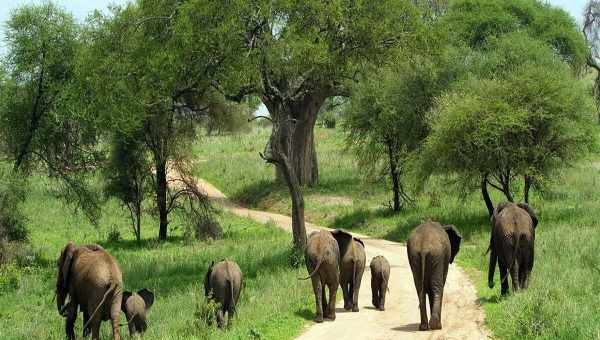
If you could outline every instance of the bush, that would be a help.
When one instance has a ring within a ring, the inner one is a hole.
[[[27,238],[27,231],[25,225],[26,220],[20,208],[21,204],[24,200],[25,196],[25,181],[17,178],[7,166],[0,166],[0,241],[25,241]]]
[[[195,318],[194,322],[199,332],[199,338],[203,339],[207,339],[214,330],[217,323],[216,316],[216,312],[220,307],[219,303],[215,302],[213,299],[207,298],[202,293],[196,306],[196,310],[194,314]]]
[[[116,226],[114,225],[113,225],[108,232],[107,237],[107,241],[110,242],[118,242],[121,238],[120,232]]]

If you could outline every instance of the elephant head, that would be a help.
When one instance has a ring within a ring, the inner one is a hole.
[[[532,220],[532,225],[534,229],[537,227],[538,222],[538,218],[537,216],[531,207],[526,203],[521,203],[517,204],[519,207],[527,211],[530,216]]]
[[[459,251],[462,238],[461,234],[459,232],[454,225],[444,225],[443,228],[446,232],[450,241],[451,248],[451,252],[450,263],[453,263],[453,261],[455,257]]]
[[[58,311],[62,314],[64,309],[65,301],[69,292],[69,278],[71,266],[76,248],[73,242],[69,242],[64,248],[61,253],[58,263],[58,271],[56,287],[57,307]]]

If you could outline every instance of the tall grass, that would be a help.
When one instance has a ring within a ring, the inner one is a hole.
[[[600,338],[600,294],[600,253],[597,248],[600,243],[600,194],[598,190],[600,171],[597,166],[600,156],[580,162],[549,186],[544,194],[535,193],[530,202],[539,214],[540,222],[536,232],[536,258],[530,290],[500,298],[498,277],[494,289],[487,288],[487,273],[488,259],[485,254],[489,240],[490,221],[484,204],[478,192],[465,195],[459,194],[463,190],[438,178],[433,179],[422,194],[415,196],[416,203],[395,215],[387,207],[392,195],[386,181],[374,183],[364,181],[365,175],[357,168],[352,156],[343,152],[343,137],[340,131],[318,129],[316,133],[320,180],[316,187],[304,189],[307,220],[331,227],[339,227],[396,241],[405,241],[411,229],[428,218],[456,225],[462,232],[464,241],[457,259],[458,264],[466,268],[476,285],[481,303],[485,307],[487,324],[496,337],[508,339],[538,338],[547,339],[583,339]],[[207,161],[198,164],[197,174],[214,183],[233,199],[253,207],[289,214],[290,202],[286,189],[274,182],[274,170],[262,163],[258,155],[268,137],[268,131],[260,130],[252,134],[234,137],[213,137],[196,150],[198,157]],[[342,196],[348,199],[342,204],[334,196]],[[493,194],[494,203],[502,200],[501,196]]]
[[[62,247],[71,239],[78,244],[100,243],[116,258],[122,268],[125,290],[148,288],[155,292],[156,300],[149,314],[149,328],[144,339],[253,339],[288,339],[297,335],[312,314],[312,291],[308,283],[295,279],[305,273],[305,269],[292,269],[289,264],[291,241],[290,235],[272,226],[259,224],[224,213],[218,219],[224,227],[225,235],[221,240],[201,242],[183,240],[181,227],[176,217],[171,223],[171,238],[162,244],[154,240],[157,232],[156,221],[150,218],[144,219],[143,232],[144,240],[140,245],[135,241],[126,217],[114,202],[109,202],[98,230],[90,226],[82,216],[73,215],[45,190],[53,184],[43,179],[36,179],[25,208],[31,234],[31,245],[35,251],[36,260],[22,267],[12,265],[1,270],[0,289],[0,339],[64,339],[64,319],[58,315],[53,297],[56,278],[56,260]],[[218,330],[198,320],[197,313],[204,301],[203,278],[210,263],[226,258],[236,261],[242,269],[245,283],[238,308],[237,317],[229,330]],[[122,235],[120,240],[107,241],[108,232],[115,229]],[[110,338],[110,325],[105,322],[102,326],[102,338]],[[81,335],[81,314],[76,325],[76,334]],[[120,331],[126,335],[128,330],[124,326]]]

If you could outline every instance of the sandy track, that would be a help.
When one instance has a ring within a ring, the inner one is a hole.
[[[475,289],[462,269],[455,265],[450,265],[445,290],[442,314],[443,330],[422,332],[418,331],[419,321],[418,301],[407,257],[407,250],[403,244],[352,233],[364,241],[367,255],[367,267],[363,276],[359,297],[360,313],[345,312],[342,307],[343,301],[340,294],[338,299],[337,318],[334,322],[326,321],[320,324],[310,324],[298,338],[303,340],[324,339],[353,339],[368,340],[391,339],[483,339],[488,338],[488,331],[483,327],[484,313],[478,303]],[[291,232],[291,217],[283,215],[247,209],[239,206],[228,200],[225,195],[209,183],[201,180],[197,183],[207,194],[209,198],[225,209],[239,216],[265,223],[271,221],[281,228]],[[370,274],[368,264],[376,255],[384,255],[391,264],[391,272],[389,286],[390,291],[386,298],[386,310],[382,312],[374,309],[371,304]],[[321,228],[308,222],[306,226],[308,233]]]

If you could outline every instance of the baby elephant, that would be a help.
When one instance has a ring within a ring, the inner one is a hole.
[[[223,327],[224,323],[225,313],[227,313],[229,326],[235,313],[235,308],[239,298],[242,286],[242,273],[238,265],[232,261],[225,260],[215,264],[216,263],[212,262],[205,277],[204,284],[206,297],[218,303],[219,307],[216,313],[218,327]]]
[[[147,324],[146,317],[148,312],[154,301],[154,295],[149,289],[143,289],[135,293],[127,291],[123,293],[122,304],[122,311],[126,314],[130,335],[132,336],[136,333],[144,333],[147,328]]]
[[[390,265],[386,258],[380,255],[373,258],[370,264],[371,275],[371,279],[372,299],[373,306],[381,311],[385,311],[385,299],[386,293],[388,289],[388,285],[390,273]]]
[[[408,257],[413,276],[416,289],[418,296],[421,321],[419,329],[424,330],[430,329],[434,330],[442,328],[441,318],[442,310],[443,293],[449,265],[453,261],[459,250],[461,240],[461,236],[453,225],[442,225],[437,222],[428,221],[418,226],[411,232],[407,244]],[[428,323],[426,301],[426,296],[428,296],[431,317]]]

